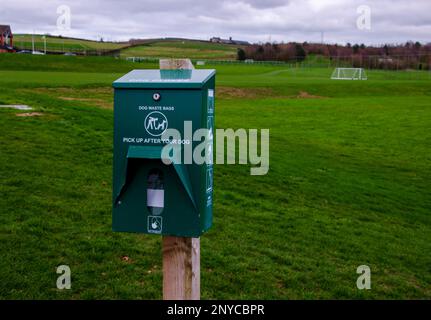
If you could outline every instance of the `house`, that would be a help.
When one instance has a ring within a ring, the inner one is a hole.
[[[219,37],[212,37],[211,39],[210,37],[210,42],[216,43],[220,43],[222,39]]]
[[[379,58],[378,61],[379,63],[383,63],[392,64],[394,62],[392,58],[388,57],[382,57],[384,58]]]
[[[219,37],[212,37],[211,39],[210,37],[210,42],[217,43],[227,44],[242,45],[250,45],[250,43],[246,41],[237,40],[233,40],[231,36],[229,39],[223,39]]]
[[[13,35],[11,29],[9,25],[0,25],[0,53],[3,52],[13,52]]]

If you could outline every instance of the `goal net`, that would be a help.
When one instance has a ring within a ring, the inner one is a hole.
[[[342,80],[367,80],[367,77],[364,69],[362,68],[335,68],[335,69],[332,74],[331,79]]]

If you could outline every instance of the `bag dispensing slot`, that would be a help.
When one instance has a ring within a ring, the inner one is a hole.
[[[159,215],[162,213],[164,206],[164,187],[163,172],[159,169],[155,168],[150,170],[148,174],[147,185],[147,206],[148,210],[151,215]]]

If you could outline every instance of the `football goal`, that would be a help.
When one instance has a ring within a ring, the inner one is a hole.
[[[335,69],[332,74],[331,79],[342,80],[367,80],[367,77],[364,69],[362,68],[335,68]]]

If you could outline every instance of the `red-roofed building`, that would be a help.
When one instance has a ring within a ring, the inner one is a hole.
[[[11,29],[9,25],[0,25],[0,53],[3,52],[13,52],[13,35]]]

